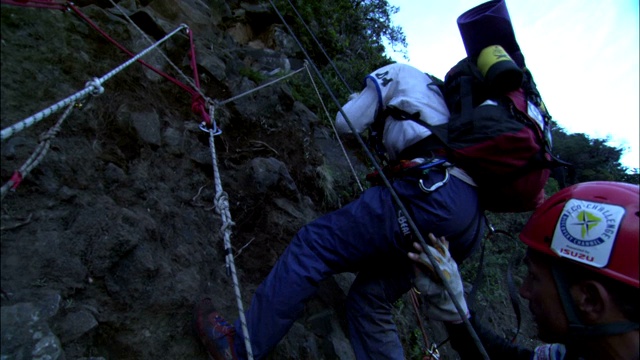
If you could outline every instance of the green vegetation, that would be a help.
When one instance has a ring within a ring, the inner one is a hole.
[[[364,77],[375,69],[392,62],[385,54],[385,41],[401,52],[406,48],[406,39],[401,27],[391,24],[391,15],[395,14],[399,9],[390,5],[386,0],[339,0],[317,1],[291,0],[294,6],[325,51],[326,57],[289,4],[289,0],[279,0],[274,2],[292,28],[295,35],[300,41],[339,101],[345,101],[351,91],[359,91]],[[306,103],[316,114],[322,111],[314,90],[307,79],[294,79],[292,83],[296,99]],[[336,114],[338,106],[332,102],[331,98],[321,82],[316,79],[322,97],[329,109],[330,114]],[[328,57],[334,63],[344,81],[338,76],[329,62]]]
[[[610,181],[620,181],[638,184],[640,183],[640,175],[638,169],[628,169],[620,164],[620,159],[625,149],[613,147],[607,144],[609,139],[605,139],[591,138],[585,134],[581,133],[576,133],[570,134],[560,127],[556,125],[553,131],[553,145],[554,153],[563,160],[573,164],[574,168],[562,174],[555,174],[556,179],[562,186],[564,180],[566,186],[580,182],[601,180]]]
[[[256,83],[257,84],[259,84],[266,79],[266,76],[260,72],[247,67],[248,68],[243,68],[239,70],[240,75],[247,77],[250,80]]]

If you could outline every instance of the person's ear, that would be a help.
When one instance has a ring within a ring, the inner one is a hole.
[[[599,323],[606,314],[608,307],[612,305],[612,300],[607,290],[599,282],[590,280],[580,282],[572,287],[572,295],[578,312],[582,315],[583,319],[586,323]]]

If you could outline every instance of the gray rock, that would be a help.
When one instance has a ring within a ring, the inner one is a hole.
[[[121,9],[126,14],[129,16],[133,13],[138,10],[137,3],[135,0],[122,0],[117,3],[117,4],[120,9],[115,9],[117,8],[112,9],[111,12],[116,15],[121,15]]]
[[[48,319],[54,316],[58,313],[60,307],[61,299],[60,294],[56,293],[50,293],[42,296],[41,300],[38,302],[39,308],[38,312],[40,317],[43,319]]]
[[[38,339],[37,343],[33,347],[31,354],[33,360],[54,360],[60,358],[62,355],[62,350],[60,342],[56,335],[51,332],[41,334],[37,331],[34,335],[34,339]]]
[[[333,317],[331,323],[331,332],[327,341],[330,345],[333,351],[334,356],[331,357],[342,360],[350,360],[355,358],[355,353],[354,355],[353,349],[347,337],[339,323],[337,317]]]
[[[273,48],[283,53],[288,56],[293,56],[297,54],[300,50],[297,44],[291,35],[280,25],[275,25],[272,27],[272,31],[271,35],[273,40]]]
[[[16,158],[17,150],[22,147],[26,146],[32,148],[36,148],[34,147],[38,145],[32,139],[28,139],[22,136],[13,136],[7,140],[6,144],[2,147],[2,156],[5,158],[10,160]]]
[[[271,9],[269,5],[267,4],[251,4],[246,2],[242,2],[240,5],[245,11],[247,15],[251,14],[256,15],[267,15],[270,13]]]
[[[230,27],[226,30],[227,34],[235,41],[239,44],[245,45],[254,37],[251,27],[245,24],[240,23],[236,23],[234,26]],[[243,13],[241,14],[236,13],[236,16],[243,16]]]
[[[135,112],[131,113],[131,121],[140,139],[147,143],[159,146],[161,143],[160,122],[158,114],[154,111],[148,112]]]
[[[183,136],[181,132],[171,127],[167,127],[164,131],[162,135],[162,139],[167,149],[171,154],[176,155],[181,155],[184,153],[183,144]]]
[[[307,322],[309,327],[313,333],[321,337],[325,337],[329,335],[332,329],[332,325],[331,320],[335,313],[331,310],[324,310],[311,316],[307,318]]]
[[[133,35],[132,36],[135,40],[132,46],[133,52],[137,54],[149,47],[156,41],[150,37],[144,37],[137,29],[130,25],[130,31]],[[146,63],[161,71],[165,72],[168,65],[162,53],[156,50],[148,52],[143,58]],[[159,74],[143,65],[141,69],[145,76],[150,80],[157,83],[165,80],[165,78]]]
[[[275,188],[284,192],[288,195],[298,196],[298,191],[295,183],[291,177],[284,163],[274,158],[255,158],[250,163],[252,173],[253,183],[258,193],[264,193],[271,189]]]
[[[198,48],[198,64],[204,69],[210,73],[216,80],[221,81],[226,80],[226,72],[227,68],[225,63],[211,50],[204,48]]]
[[[2,326],[0,329],[0,357],[3,359],[31,359],[54,360],[62,358],[64,354],[59,340],[49,327],[46,321],[46,315],[50,315],[47,309],[43,310],[41,306],[26,302],[0,308],[0,314]]]
[[[59,335],[62,342],[65,343],[78,338],[92,329],[99,325],[94,316],[88,310],[81,310],[67,314],[64,318],[56,327],[57,332]]]
[[[174,30],[177,24],[188,24],[190,28],[194,30],[195,34],[200,34],[203,27],[210,25],[211,21],[211,10],[207,2],[198,0],[184,0],[180,1],[168,0],[155,0],[148,2],[148,5],[142,11],[146,12],[149,16],[156,23],[155,25],[161,28],[167,33]]]
[[[125,172],[121,168],[116,165],[112,163],[108,163],[106,167],[104,172],[105,180],[109,183],[119,183],[125,180],[126,176]]]
[[[345,296],[347,295],[352,284],[355,279],[356,275],[354,273],[350,273],[344,272],[346,273],[342,273],[334,275],[334,279],[337,284],[343,292]]]
[[[291,66],[289,61],[285,55],[270,49],[264,48],[248,48],[245,53],[245,63],[250,65],[253,70],[264,72],[262,73],[273,75],[278,72],[286,72],[290,70]]]
[[[189,156],[191,160],[192,160],[197,163],[203,165],[211,165],[212,163],[212,159],[210,150],[207,148],[202,148],[191,152]]]
[[[292,111],[295,116],[299,117],[301,126],[306,132],[310,132],[310,124],[318,124],[319,120],[315,113],[312,112],[307,106],[300,102],[296,101],[293,106],[293,111]]]
[[[209,0],[209,4],[211,8],[211,20],[212,24],[216,26],[220,24],[223,18],[228,17],[232,15],[229,5],[226,1],[218,0]]]
[[[69,202],[78,196],[78,191],[71,189],[67,186],[63,186],[59,189],[58,194],[58,198],[63,201],[68,202]]]
[[[280,343],[276,348],[274,354],[274,358],[286,358],[290,357],[290,354],[296,354],[297,358],[302,359],[319,359],[320,352],[318,345],[318,338],[312,334],[300,323],[296,321],[289,331],[286,340]]]

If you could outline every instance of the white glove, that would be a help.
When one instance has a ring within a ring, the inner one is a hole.
[[[408,253],[408,257],[417,263],[415,267],[416,271],[415,286],[422,294],[428,303],[427,314],[431,319],[448,322],[459,323],[463,321],[452,300],[441,281],[435,280],[435,272],[432,264],[423,249],[418,243],[414,243],[414,247],[419,253]],[[455,298],[463,309],[467,319],[469,316],[469,311],[464,296],[464,292],[462,280],[456,263],[452,258],[448,249],[449,242],[443,237],[437,239],[432,233],[428,235],[436,247],[428,246],[427,250],[431,253],[438,266],[441,270],[445,279],[449,285]]]

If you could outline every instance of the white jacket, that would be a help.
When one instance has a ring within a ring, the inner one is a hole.
[[[343,106],[343,110],[358,133],[362,132],[372,124],[378,111],[382,111],[391,106],[413,114],[419,111],[421,120],[431,125],[438,125],[448,122],[449,112],[441,92],[433,85],[429,85],[433,82],[426,74],[409,65],[396,63],[380,68],[365,78],[365,87],[358,95]],[[388,117],[385,121],[383,136],[383,142],[389,159],[394,160],[403,149],[423,139],[431,134],[430,130],[412,120],[398,120]],[[339,131],[345,133],[352,131],[339,111],[336,118],[336,126]]]

